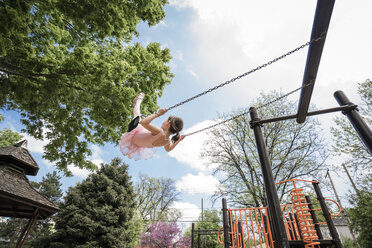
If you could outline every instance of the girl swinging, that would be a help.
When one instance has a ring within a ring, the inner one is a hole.
[[[173,116],[170,116],[159,128],[151,123],[154,119],[165,114],[168,109],[159,109],[157,113],[146,117],[142,120],[140,120],[138,126],[134,128],[130,126],[127,132],[122,135],[119,141],[120,149],[123,155],[135,160],[152,158],[156,151],[156,147],[163,146],[166,151],[168,152],[174,149],[180,141],[184,139],[185,135],[180,136],[179,132],[183,129],[183,122],[181,118]],[[145,94],[140,92],[133,101],[133,116],[134,120],[139,120],[140,116],[140,106]],[[171,138],[169,137],[174,134]]]

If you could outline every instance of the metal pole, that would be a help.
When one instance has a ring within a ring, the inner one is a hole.
[[[273,225],[273,229],[277,230],[275,240],[275,248],[289,248],[288,238],[286,234],[285,226],[278,196],[270,162],[268,157],[265,143],[260,124],[254,124],[255,121],[259,121],[257,111],[253,106],[250,109],[251,123],[254,133],[261,166],[265,187],[266,194],[268,201],[268,207],[272,216]]]
[[[198,248],[201,248],[201,244],[200,233],[200,228],[198,228],[198,241],[197,239],[198,244]]]
[[[204,217],[203,214],[203,198],[201,198],[201,210],[202,224],[203,222]]]
[[[359,243],[358,243],[354,233],[352,230],[350,221],[348,217],[345,212],[340,199],[338,195],[335,187],[333,181],[329,172],[329,170],[327,170],[327,175],[330,181],[334,192],[338,203],[339,203],[341,210],[342,215],[344,216],[348,224],[349,229],[353,239],[354,243],[355,244],[357,248],[361,248],[360,247]]]
[[[355,191],[359,198],[359,191],[356,186],[350,174],[349,173],[349,172],[345,164],[343,162],[342,165],[352,185]]]
[[[337,231],[333,222],[330,214],[325,202],[324,198],[322,194],[319,186],[319,182],[314,182],[313,185],[315,191],[322,210],[323,214],[325,218],[331,235],[333,240],[333,244],[334,244],[336,248],[341,248],[343,247],[341,242]]]
[[[322,35],[322,39],[310,44],[308,52],[302,85],[305,85],[311,83],[309,86],[302,88],[299,101],[298,108],[298,112],[297,123],[302,123],[305,121],[307,112],[309,107],[314,86],[325,42],[326,36],[330,22],[334,6],[335,0],[318,0],[316,8],[311,35],[311,40],[317,38]]]
[[[191,243],[191,248],[194,248],[194,235],[195,229],[194,231],[195,227],[195,225],[196,224],[192,223],[192,229],[191,234],[192,232]]]
[[[353,109],[357,109],[358,105],[346,105],[348,106],[344,106],[326,109],[309,112],[305,115],[308,116],[313,116],[322,114],[326,114],[335,112],[349,110]],[[260,120],[259,123],[261,124],[273,122],[282,121],[297,118],[297,115],[286,115],[288,116],[284,116],[266,119]]]
[[[353,109],[355,110],[343,111],[343,112],[348,118],[351,123],[366,147],[372,155],[372,132],[368,126],[364,121],[360,115],[357,109]],[[337,91],[333,94],[340,106],[345,105],[353,105],[353,104],[342,91]]]
[[[222,200],[222,204],[223,222],[224,240],[224,248],[229,248],[229,243],[230,245],[229,238],[229,227],[228,216],[228,212],[226,200],[224,197]]]

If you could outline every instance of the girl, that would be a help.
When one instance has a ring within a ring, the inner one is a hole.
[[[179,134],[183,127],[183,123],[182,119],[171,115],[166,121],[164,121],[160,128],[150,123],[154,120],[154,119],[166,113],[168,109],[159,109],[157,113],[149,116],[140,121],[139,125],[134,129],[129,132],[124,133],[119,141],[120,149],[123,155],[133,159],[137,161],[142,158],[144,159],[148,159],[152,157],[156,151],[155,147],[163,146],[166,151],[168,152],[174,149],[179,142],[183,140],[185,136]],[[144,93],[140,93],[133,101],[133,118],[140,117],[140,105],[145,95]],[[170,142],[170,135],[175,133],[172,137]]]

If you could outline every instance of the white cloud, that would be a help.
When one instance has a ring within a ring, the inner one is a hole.
[[[169,3],[178,9],[187,8],[192,9],[193,15],[189,26],[195,41],[195,54],[193,63],[197,69],[196,74],[203,75],[208,79],[203,81],[213,87],[218,82],[223,82],[258,66],[306,42],[310,37],[316,6],[316,1],[299,1],[295,0],[271,1],[253,1],[237,0],[227,1],[205,0],[173,0]],[[334,8],[313,94],[312,102],[319,107],[337,106],[332,93],[340,88],[352,96],[356,95],[356,83],[371,77],[370,73],[372,52],[370,45],[372,41],[372,23],[369,19],[372,2],[367,0],[360,0],[357,5],[350,1],[336,2]],[[296,88],[301,84],[307,56],[307,47],[298,52],[286,58],[225,87],[224,92],[224,97],[229,98],[240,99],[239,105],[245,103],[247,98],[257,97],[259,92],[282,89],[286,92]]]
[[[216,191],[218,186],[220,185],[218,179],[216,178],[212,175],[207,175],[201,172],[197,174],[199,175],[193,175],[189,173],[185,176],[182,177],[181,180],[176,183],[177,190],[180,191],[185,192],[189,194],[206,194],[211,195]]]
[[[205,131],[200,133],[185,137],[185,139],[177,145],[177,148],[169,153],[169,156],[176,158],[178,161],[188,165],[192,168],[201,171],[206,172],[204,171],[209,171],[213,168],[211,166],[207,167],[207,161],[199,156],[205,141],[209,138],[208,137]],[[187,134],[201,129],[216,123],[216,121],[206,120],[205,121],[198,123],[190,128],[185,130],[184,133]]]
[[[29,151],[34,153],[43,154],[44,150],[43,149],[44,146],[48,144],[49,141],[46,139],[42,140],[38,140],[31,136],[25,133],[21,133],[21,136],[22,134],[24,140],[27,140],[28,145],[28,149]]]
[[[86,169],[81,169],[77,167],[74,165],[68,165],[68,170],[70,170],[73,176],[79,177],[84,179],[92,172]]]
[[[189,68],[187,71],[195,78],[198,79],[199,77],[195,72],[195,71]]]
[[[171,206],[171,208],[174,208],[179,210],[182,214],[181,221],[193,221],[197,220],[201,212],[201,210],[197,205],[190,203],[186,202],[182,202],[176,201]]]

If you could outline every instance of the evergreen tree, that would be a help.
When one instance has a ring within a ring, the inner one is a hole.
[[[116,143],[125,130],[130,120],[132,100],[139,91],[147,94],[142,106],[144,114],[157,110],[157,99],[173,76],[167,63],[171,60],[169,48],[161,49],[159,43],[151,43],[144,47],[140,44],[131,42],[132,37],[139,35],[136,29],[138,23],[142,21],[154,26],[165,17],[163,8],[167,1],[163,0],[106,1],[102,0],[87,0],[83,1],[67,0],[50,1],[46,0],[21,1],[17,0],[5,0],[0,2],[0,108],[20,111],[26,132],[37,139],[48,140],[43,157],[52,162],[67,175],[71,175],[66,166],[73,163],[80,168],[95,169],[95,165],[85,157],[92,154],[87,143],[102,144],[109,142]]]
[[[99,247],[116,248],[134,247],[139,235],[138,230],[138,224],[133,221],[134,210],[135,206],[133,186],[130,177],[127,172],[128,166],[115,157],[110,164],[102,164],[102,167],[95,173],[89,175],[87,179],[68,190],[64,203],[61,204],[61,210],[55,218],[56,226],[56,231],[55,235],[49,247],[78,248],[92,248]]]

